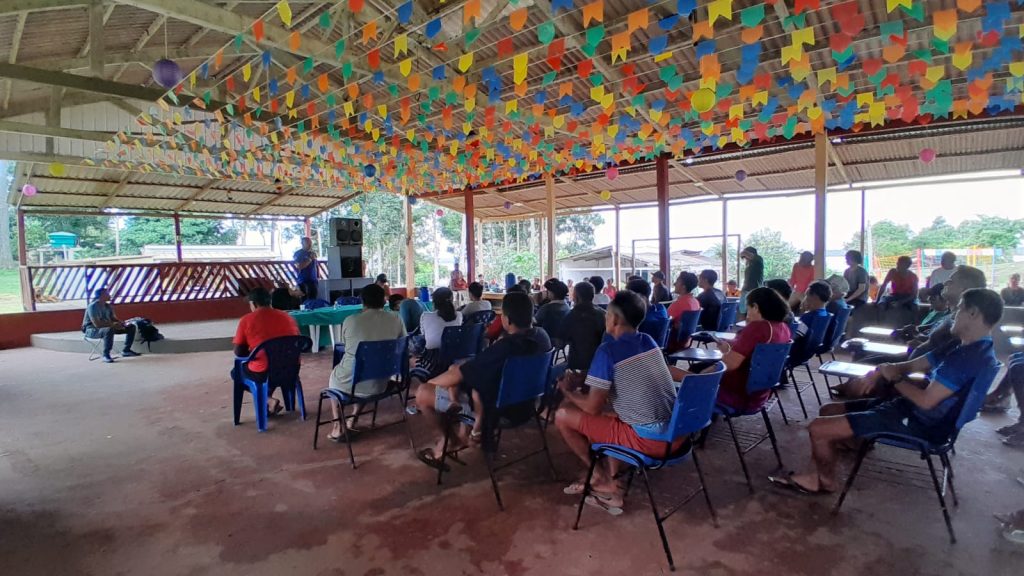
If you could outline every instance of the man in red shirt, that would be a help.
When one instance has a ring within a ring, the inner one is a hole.
[[[274,309],[271,305],[271,294],[265,289],[261,287],[252,290],[248,296],[251,312],[241,318],[233,340],[235,357],[247,358],[252,351],[265,341],[278,337],[299,335],[298,327],[294,319],[285,312]],[[265,354],[261,353],[245,366],[246,376],[258,382],[264,378],[267,370],[267,360]],[[278,414],[283,408],[281,401],[273,397],[274,389],[268,390],[267,406],[268,414]],[[237,371],[237,366],[232,371],[232,379],[237,382],[241,376]]]
[[[674,284],[674,290],[678,296],[668,308],[668,314],[671,320],[671,324],[668,349],[671,353],[680,350],[689,346],[689,339],[682,341],[676,341],[678,326],[684,312],[701,310],[701,306],[698,300],[693,296],[692,292],[698,285],[698,277],[691,272],[683,271],[677,277]]]

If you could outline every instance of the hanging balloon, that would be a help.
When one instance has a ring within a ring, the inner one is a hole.
[[[743,182],[747,178],[747,174],[744,170],[740,169],[735,172],[735,179],[739,182]]]
[[[417,197],[409,196],[407,200],[409,205],[415,205],[418,201]]]
[[[436,215],[436,216],[440,217],[444,216],[444,211],[441,209],[437,209],[435,213]]]
[[[23,196],[30,197],[36,195],[38,191],[34,185],[30,184],[25,184],[22,189]]]
[[[376,167],[372,164],[366,164],[363,169],[365,176],[369,178],[373,178],[376,174]]]
[[[617,166],[613,166],[608,168],[606,172],[606,177],[610,180],[615,180],[619,175],[619,170]]]
[[[691,96],[691,105],[697,112],[702,113],[706,112],[712,109],[715,103],[715,93],[711,90],[707,88],[703,88],[694,92]]]
[[[930,148],[925,148],[920,151],[919,156],[920,161],[926,164],[929,164],[935,160],[937,153],[934,149]]]
[[[361,211],[361,205],[357,203],[351,206],[351,210],[353,214],[359,214]]]
[[[512,205],[513,204],[509,201],[505,201],[504,204],[504,209],[508,210],[511,209]]]
[[[66,168],[64,164],[57,162],[52,162],[48,167],[49,174],[54,177],[61,177],[65,176],[66,172]]]
[[[180,83],[183,77],[180,66],[175,62],[165,58],[157,61],[154,65],[152,71],[152,76],[155,82],[166,89],[171,89]]]
[[[612,195],[610,191],[608,190],[604,190],[599,193],[600,198],[605,201],[611,200],[610,199]]]

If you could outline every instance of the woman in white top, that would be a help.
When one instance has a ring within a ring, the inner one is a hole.
[[[418,360],[416,366],[419,377],[425,372],[428,378],[435,376],[439,369],[447,368],[438,366],[443,331],[448,326],[461,326],[463,322],[463,317],[461,312],[456,311],[454,304],[454,294],[449,288],[441,287],[434,291],[431,298],[434,306],[434,311],[423,313],[420,319],[420,328],[425,341],[425,350]]]

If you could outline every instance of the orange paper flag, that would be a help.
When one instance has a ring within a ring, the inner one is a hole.
[[[377,24],[376,20],[372,20],[365,24],[362,30],[362,42],[365,46],[371,39],[375,41],[377,34]]]
[[[604,22],[604,0],[597,0],[582,7],[582,19],[584,28],[588,27],[593,20],[600,22]]]
[[[646,30],[649,24],[649,10],[645,7],[630,13],[627,20],[627,29],[629,34],[638,29]]]
[[[259,42],[263,40],[264,34],[264,24],[262,20],[256,20],[252,26],[253,35],[256,41]]]
[[[521,8],[510,13],[509,18],[509,24],[512,29],[519,32],[524,26],[528,18],[528,12],[527,8]]]
[[[319,76],[318,81],[318,88],[322,93],[326,93],[329,88],[328,74],[324,73]]]
[[[479,21],[481,14],[481,4],[480,0],[468,0],[463,7],[463,21],[464,25],[468,25],[473,20]]]
[[[294,51],[299,49],[301,42],[301,34],[297,31],[293,31],[289,37],[289,45],[290,49]]]

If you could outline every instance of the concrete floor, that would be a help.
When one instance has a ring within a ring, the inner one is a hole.
[[[315,453],[310,447],[313,423],[288,416],[273,420],[269,432],[257,435],[249,403],[244,406],[242,427],[231,424],[226,354],[149,355],[104,366],[76,354],[27,349],[0,353],[0,574],[48,574],[241,574],[381,575],[390,574],[660,574],[668,571],[643,491],[633,491],[620,518],[587,508],[580,532],[570,530],[576,500],[561,493],[562,484],[552,482],[540,458],[504,472],[501,483],[508,511],[498,512],[482,462],[474,454],[438,488],[432,472],[414,458],[401,425],[365,435],[354,444],[361,468],[350,469],[344,447],[326,441]],[[1024,475],[1024,452],[1003,448],[992,430],[1012,419],[1004,416],[975,421],[964,433],[955,459],[961,503],[953,518],[961,541],[951,547],[931,490],[885,482],[864,472],[838,518],[828,514],[834,498],[804,498],[777,491],[764,480],[775,462],[766,444],[748,455],[758,492],[748,495],[732,445],[714,439],[701,454],[721,523],[714,529],[699,497],[665,523],[680,573],[710,575],[745,574],[946,574],[1021,575],[1024,549],[1002,541],[991,513],[1024,507],[1024,489],[1014,478]],[[656,475],[656,493],[666,503],[696,479],[690,464]],[[800,466],[808,444],[800,423],[785,427],[778,425],[787,465]],[[311,408],[329,370],[330,356],[326,354],[307,361],[302,371]],[[577,465],[551,430],[556,465],[564,479],[577,473]],[[526,431],[508,434],[509,448],[525,447],[537,438]],[[874,457],[890,457],[921,469],[914,455],[877,450]],[[422,417],[413,417],[413,430],[420,446],[430,439]],[[786,398],[791,414],[798,411],[794,400]],[[392,407],[382,419],[399,416]]]

